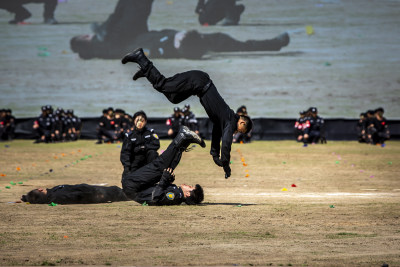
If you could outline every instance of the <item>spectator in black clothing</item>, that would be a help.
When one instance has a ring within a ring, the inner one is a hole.
[[[33,128],[36,132],[37,138],[35,142],[33,143],[38,143],[43,142],[48,143],[54,140],[55,138],[54,130],[55,128],[55,121],[53,116],[52,115],[52,110],[51,106],[47,105],[49,106],[43,106],[41,107],[42,113],[38,118],[38,119],[34,121]]]
[[[206,26],[209,25],[214,25],[224,19],[222,25],[238,25],[241,15],[245,9],[244,5],[239,4],[239,5],[236,4],[236,0],[199,0],[197,5],[195,11],[199,16],[199,23]]]
[[[21,201],[33,204],[49,204],[53,203],[58,204],[90,204],[112,202],[125,201],[129,200],[120,187],[114,186],[107,187],[84,184],[78,184],[76,185],[62,185],[56,186],[50,189],[39,188],[31,191],[27,194],[21,197]]]
[[[371,109],[369,110],[367,110],[366,115],[365,125],[366,133],[366,143],[371,144],[373,143],[372,136],[369,130],[373,124],[373,123],[375,116],[375,111]]]
[[[251,141],[252,131],[245,133],[238,132],[234,134],[233,139],[233,143],[250,143]],[[246,116],[250,118],[248,115],[247,109],[246,106],[242,105],[237,109],[236,114],[240,116]]]
[[[302,111],[300,112],[299,113],[300,117],[296,120],[294,127],[295,136],[297,141],[299,142],[303,142],[304,129],[304,125],[306,121],[306,111]]]
[[[56,24],[58,23],[54,17],[54,13],[58,3],[58,0],[0,0],[0,8],[8,11],[15,14],[14,19],[9,21],[9,24],[18,24],[22,23],[32,15],[23,5],[30,3],[44,3],[44,11],[43,15],[45,24]]]
[[[385,141],[390,139],[390,132],[388,127],[387,122],[385,117],[383,117],[384,109],[380,107],[381,108],[377,108],[374,112],[374,118],[368,123],[370,123],[367,128],[368,135],[370,139],[374,145],[381,145],[383,148],[385,145]]]
[[[233,137],[233,134],[237,131],[244,133],[250,132],[252,128],[252,122],[250,118],[246,116],[240,116],[234,113],[219,94],[215,86],[207,73],[200,71],[189,71],[177,74],[169,78],[164,77],[154,66],[152,62],[146,57],[142,49],[138,48],[133,52],[128,54],[122,59],[122,63],[133,62],[138,64],[140,68],[133,77],[134,80],[142,77],[146,77],[156,90],[164,94],[171,103],[177,104],[196,94],[213,124],[211,149],[210,153],[214,161],[218,166],[223,167],[225,174],[225,178],[229,178],[231,174],[230,161],[230,154]],[[220,144],[222,139],[222,149]]]
[[[70,42],[71,50],[79,55],[83,59],[99,58],[110,59],[114,59],[118,58],[127,51],[131,51],[137,47],[142,47],[147,56],[154,58],[177,58],[200,59],[208,52],[229,52],[252,51],[279,51],[290,43],[290,39],[289,34],[285,32],[272,39],[239,41],[224,33],[200,33],[196,30],[188,31],[180,31],[169,29],[158,31],[150,31],[136,36],[134,40],[129,43],[113,43],[106,46],[96,41],[92,35],[81,35],[72,38]]]
[[[160,146],[159,138],[153,129],[147,128],[147,117],[144,111],[139,111],[134,114],[134,129],[130,133],[126,133],[125,136],[120,155],[120,160],[122,164],[124,169],[122,177],[122,181],[128,173],[133,172],[145,165],[153,161],[158,155],[158,150]]]
[[[318,115],[318,111],[316,107],[310,107],[308,111],[308,115],[309,114],[304,127],[304,132],[303,141],[305,146],[310,143],[313,144],[317,143],[320,141],[322,143],[326,143],[325,133],[325,129],[324,120],[320,117]]]
[[[200,135],[199,129],[198,122],[194,113],[190,110],[190,106],[189,104],[185,104],[184,108],[182,109],[183,119],[182,123],[183,125],[188,127],[189,129],[193,131],[197,134]]]
[[[205,143],[198,135],[191,131],[183,125],[178,134],[168,147],[163,153],[150,163],[135,171],[129,173],[123,178],[122,182],[123,190],[127,197],[141,204],[145,203],[149,205],[178,205],[184,202],[189,205],[200,204],[204,198],[203,189],[198,184],[194,187],[183,184],[179,186],[172,184],[175,178],[173,171],[179,163],[183,153],[191,143],[196,143],[205,148]]]
[[[175,107],[174,109],[174,113],[167,119],[166,124],[169,127],[167,133],[169,138],[175,138],[175,137],[179,131],[180,127],[182,126],[183,120],[183,115],[181,110],[179,107]]]
[[[14,138],[15,126],[15,118],[12,114],[12,110],[10,109],[1,109],[0,112],[0,140],[11,140]]]
[[[100,121],[97,130],[97,134],[98,140],[95,144],[102,144],[104,140],[104,142],[114,142],[118,141],[118,132],[116,131],[114,113],[114,109],[110,106],[108,109],[103,111],[103,115],[100,119]],[[106,111],[106,113],[104,113],[104,111]]]
[[[366,119],[367,113],[360,113],[359,117],[359,121],[357,122],[356,131],[357,129],[358,141],[361,143],[366,143],[367,141],[367,130],[366,132],[367,124],[366,126],[367,117]]]

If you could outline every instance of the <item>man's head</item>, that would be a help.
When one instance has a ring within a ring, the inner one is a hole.
[[[22,195],[21,200],[24,202],[28,202],[32,204],[45,204],[47,201],[47,190],[42,188],[38,188],[31,191],[26,195]]]
[[[147,116],[145,112],[141,110],[141,111],[136,112],[133,117],[134,124],[136,129],[139,130],[143,129],[146,126],[147,122]]]
[[[241,115],[237,123],[237,131],[244,134],[248,133],[252,130],[253,126],[253,123],[249,116]]]
[[[198,184],[197,183],[195,187],[184,184],[183,184],[180,186],[182,190],[185,197],[185,203],[188,205],[193,205],[200,204],[204,199],[204,193],[202,187]]]
[[[375,115],[379,115],[377,116],[382,117],[384,113],[384,109],[382,107],[378,107],[380,108],[375,109]]]

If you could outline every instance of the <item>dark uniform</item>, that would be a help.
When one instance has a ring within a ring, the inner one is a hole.
[[[86,204],[103,203],[110,202],[125,201],[129,200],[124,193],[120,187],[114,186],[109,187],[89,185],[87,184],[79,184],[75,185],[59,185],[47,190],[47,194],[43,197],[37,196],[33,190],[26,195],[22,196],[22,201],[29,202],[32,204],[48,204],[52,203],[61,204]]]
[[[199,0],[197,5],[195,11],[199,16],[199,23],[202,25],[213,25],[217,24],[221,20],[225,19],[223,25],[237,25],[240,19],[240,15],[241,15],[245,8],[243,5],[236,5],[236,0],[207,0],[207,2],[204,0]]]
[[[170,168],[175,169],[179,163],[182,156],[183,149],[174,145],[174,140],[165,151],[158,157],[150,163],[133,172],[128,173],[122,180],[123,191],[125,192],[126,196],[135,201],[142,204],[146,202],[149,205],[178,205],[185,201],[184,195],[182,189],[174,184],[169,183],[168,173],[164,172],[165,169]]]
[[[153,161],[158,155],[157,151],[160,147],[159,139],[157,135],[153,129],[149,129],[145,127],[140,131],[135,129],[129,133],[126,133],[122,147],[120,156],[120,160],[124,168],[123,180],[127,173],[135,171],[145,165]]]
[[[43,141],[47,143],[48,142],[52,141],[52,135],[54,132],[55,126],[55,122],[54,118],[51,113],[51,108],[50,110],[48,106],[43,106],[42,109],[42,113],[34,123],[34,127],[37,135],[37,138],[36,143]]]
[[[211,149],[210,153],[215,163],[219,166],[224,168],[226,178],[230,177],[231,171],[229,166],[230,162],[230,154],[233,137],[233,133],[237,130],[237,126],[240,116],[236,114],[226,103],[217,90],[215,86],[207,73],[200,71],[193,70],[177,74],[166,79],[153,65],[144,54],[142,50],[139,49],[134,52],[129,54],[122,59],[122,64],[130,61],[133,56],[137,57],[136,61],[139,65],[141,69],[134,75],[134,80],[140,77],[146,77],[156,90],[164,94],[171,103],[177,104],[196,94],[200,99],[200,101],[213,124],[212,134]],[[220,143],[222,139],[222,148]]]
[[[179,107],[175,107],[174,110],[174,114],[171,115],[166,121],[166,125],[172,130],[172,134],[170,135],[169,136],[174,139],[183,123],[183,119],[180,108]]]
[[[361,143],[363,143],[367,142],[367,133],[366,128],[367,130],[366,119],[366,113],[360,113],[360,118],[358,122],[357,121],[356,129],[358,137],[358,141]]]
[[[383,146],[384,146],[384,142],[389,139],[390,139],[390,134],[387,122],[385,117],[383,117],[384,110],[383,108],[379,108],[374,111],[375,115],[375,117],[370,120],[370,124],[367,129],[368,134],[371,138],[372,144],[379,144]]]
[[[190,105],[188,109],[185,105],[185,107],[182,111],[183,115],[184,115],[183,119],[182,124],[186,126],[191,130],[195,132],[199,132],[199,129],[198,122],[194,113],[189,110],[190,107]]]
[[[103,109],[103,116],[100,118],[99,123],[97,130],[97,134],[98,140],[97,144],[101,144],[103,142],[101,141],[109,142],[113,142],[117,140],[118,140],[118,135],[116,129],[116,124],[114,116],[105,114]],[[113,109],[109,108],[108,110],[108,114],[112,114],[113,110]]]
[[[310,116],[307,117],[306,122],[304,125],[304,134],[308,134],[309,138],[304,138],[304,142],[305,144],[310,143],[316,143],[320,140],[323,144],[325,142],[326,144],[325,133],[325,126],[323,118],[317,115],[317,108],[313,107],[312,106],[309,110]]]

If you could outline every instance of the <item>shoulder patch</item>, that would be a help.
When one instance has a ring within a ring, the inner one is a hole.
[[[150,132],[154,132],[154,129],[150,129]]]
[[[166,192],[166,197],[170,200],[174,200],[175,196],[176,195],[172,192],[168,192],[167,194]]]
[[[155,133],[153,135],[154,138],[159,139],[158,135]]]
[[[137,138],[132,138],[131,141],[133,141],[133,142],[137,140]]]

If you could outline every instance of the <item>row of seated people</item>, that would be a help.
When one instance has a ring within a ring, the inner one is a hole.
[[[374,110],[369,110],[360,114],[360,118],[357,124],[357,128],[358,140],[361,143],[365,143],[369,144],[385,146],[385,141],[390,139],[390,133],[386,119],[383,115],[385,110],[381,107]]]
[[[299,112],[300,116],[296,121],[294,127],[295,137],[298,142],[303,142],[303,146],[307,146],[309,144],[315,144],[319,142],[326,143],[325,128],[325,124],[324,119],[318,116],[318,109],[315,107],[310,107],[308,110]]]
[[[81,133],[82,123],[79,117],[75,116],[73,110],[69,109],[65,111],[61,108],[57,108],[54,112],[52,105],[47,105],[41,107],[42,114],[35,120],[32,126],[34,130],[36,135],[36,139],[35,143],[49,143],[71,141],[75,141],[79,139]]]
[[[10,109],[0,109],[0,140],[5,141],[11,140],[14,138],[15,128],[15,118],[12,114],[12,110]]]

